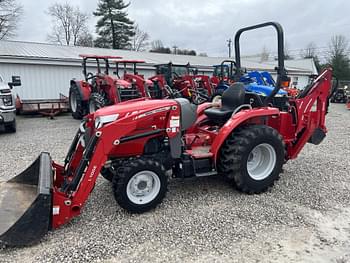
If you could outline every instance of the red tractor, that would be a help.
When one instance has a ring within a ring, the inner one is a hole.
[[[172,94],[171,96],[177,95],[177,96],[186,98],[192,101],[197,101],[201,102],[206,101],[210,99],[212,95],[212,88],[209,76],[203,75],[199,75],[197,68],[190,65],[189,63],[184,65],[178,64],[173,64],[171,61],[167,64],[162,64],[156,65],[156,75],[150,78],[154,83],[154,87],[160,86],[159,90],[165,90]],[[172,91],[169,92],[169,87]]]
[[[149,96],[148,91],[149,93],[149,87],[153,86],[153,82],[150,80],[144,78],[144,75],[139,74],[137,70],[137,65],[147,63],[143,60],[117,60],[115,61],[116,65],[116,74],[119,78],[123,79],[136,86],[141,92],[143,97],[145,97]],[[119,76],[119,70],[121,64],[123,67],[123,77]],[[128,72],[128,67],[132,67],[132,72],[131,74],[129,70]]]
[[[86,114],[95,112],[96,110],[105,106],[112,105],[132,99],[143,97],[147,95],[144,88],[137,85],[135,85],[127,80],[115,77],[109,72],[110,70],[109,59],[119,59],[122,57],[114,56],[79,55],[83,58],[83,72],[85,79],[80,81],[73,79],[70,84],[69,97],[69,104],[72,115],[75,119],[82,119]],[[92,65],[89,63],[93,61],[96,63],[97,73],[93,73],[88,71]]]
[[[275,88],[269,96],[261,97],[255,93],[246,92],[243,83],[236,82],[223,92],[221,104],[207,103],[196,105],[183,98],[174,99],[150,100],[143,98],[103,108],[85,117],[76,134],[63,165],[53,162],[48,153],[44,153],[24,172],[0,186],[0,240],[7,245],[24,245],[36,242],[50,229],[56,229],[80,214],[91,192],[100,173],[113,183],[113,191],[118,204],[131,213],[142,213],[154,208],[162,201],[166,194],[169,174],[174,178],[187,178],[207,176],[227,176],[239,191],[250,194],[262,193],[272,186],[279,177],[284,163],[291,159],[296,158],[306,143],[320,144],[326,135],[325,119],[331,86],[332,70],[326,69],[296,98],[285,97],[285,106],[274,105],[274,97],[287,77],[284,65],[284,39],[282,27],[277,23],[270,22],[241,29],[235,35],[236,66],[240,69],[240,53],[239,40],[242,33],[249,30],[270,26],[276,28],[278,39],[278,75]]]

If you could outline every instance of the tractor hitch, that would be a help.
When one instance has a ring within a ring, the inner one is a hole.
[[[29,245],[37,242],[51,229],[52,207],[52,196],[53,174],[51,156],[47,153],[41,153],[39,157],[24,171],[15,177],[6,182],[0,182],[0,243],[9,246],[20,246]]]

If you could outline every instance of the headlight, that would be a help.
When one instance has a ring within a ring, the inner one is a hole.
[[[0,97],[0,99],[2,99],[4,106],[12,106],[13,104],[12,95],[4,95]]]
[[[118,119],[119,115],[120,114],[111,114],[113,115],[100,116],[95,119],[95,128],[97,129],[101,128],[104,124],[112,122]]]

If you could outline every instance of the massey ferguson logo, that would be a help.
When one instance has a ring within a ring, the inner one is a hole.
[[[160,108],[150,111],[146,112],[135,117],[133,120],[136,120],[141,118],[146,117],[150,115],[155,114],[161,112],[167,111],[170,110],[171,107],[169,106]]]

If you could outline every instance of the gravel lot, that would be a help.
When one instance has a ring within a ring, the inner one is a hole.
[[[187,181],[171,181],[168,194],[163,203],[156,210],[140,215],[130,215],[117,206],[112,194],[110,182],[100,178],[81,216],[75,219],[69,224],[49,234],[37,246],[15,249],[0,249],[0,262],[182,262],[335,262],[339,263],[350,262],[350,111],[346,110],[344,104],[332,104],[327,120],[329,132],[324,142],[320,146],[306,145],[298,159],[286,164],[281,178],[270,192],[252,196],[241,194],[219,178],[204,178]],[[0,134],[0,180],[5,180],[15,175],[25,168],[43,151],[50,152],[54,160],[62,161],[78,126],[79,122],[67,115],[58,117],[54,120],[43,118],[18,117],[18,132],[14,134]]]

